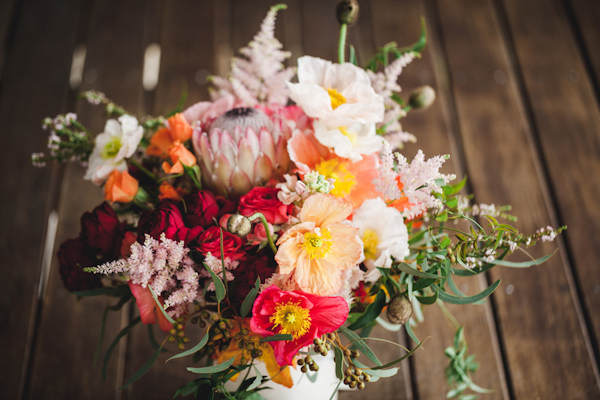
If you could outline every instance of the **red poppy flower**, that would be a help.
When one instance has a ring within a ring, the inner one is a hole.
[[[252,310],[251,328],[253,332],[258,333],[266,337],[278,334],[291,334],[294,340],[271,342],[277,362],[281,365],[291,365],[294,357],[302,347],[312,344],[314,339],[323,335],[334,331],[346,321],[349,311],[347,303],[342,297],[334,297],[313,295],[299,291],[283,291],[275,286],[270,286],[257,297]]]

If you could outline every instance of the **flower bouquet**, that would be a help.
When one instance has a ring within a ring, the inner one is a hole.
[[[40,166],[49,161],[79,161],[88,167],[84,178],[103,188],[106,201],[81,217],[80,235],[61,244],[57,254],[64,286],[78,296],[105,295],[116,299],[115,310],[134,300],[140,314],[121,333],[129,332],[137,323],[156,324],[164,334],[149,362],[124,385],[129,385],[147,371],[166,347],[177,352],[170,358],[187,358],[197,378],[175,392],[200,398],[260,399],[279,386],[295,389],[299,383],[292,375],[306,373],[312,382],[323,364],[331,361],[336,383],[322,396],[333,397],[341,385],[361,389],[370,382],[396,375],[399,363],[422,345],[411,329],[422,319],[421,306],[435,304],[467,304],[481,302],[499,286],[499,280],[473,297],[463,294],[452,280],[456,276],[475,276],[497,265],[522,267],[541,263],[550,256],[519,263],[503,260],[507,255],[543,240],[551,240],[562,230],[548,227],[528,236],[498,219],[513,220],[508,208],[473,204],[461,191],[466,181],[439,172],[447,156],[426,157],[421,151],[410,161],[398,151],[415,136],[403,131],[399,120],[413,109],[426,108],[436,97],[432,88],[422,87],[403,100],[397,81],[402,69],[418,57],[426,42],[424,26],[420,40],[407,48],[387,44],[361,69],[351,46],[346,58],[346,30],[357,18],[358,6],[354,1],[341,1],[336,11],[340,27],[339,63],[308,56],[299,57],[297,69],[282,64],[290,55],[274,36],[275,16],[285,5],[271,7],[257,35],[232,63],[229,77],[212,77],[212,100],[177,109],[165,116],[136,118],[99,92],[83,92],[82,99],[105,108],[108,118],[103,132],[95,136],[71,113],[44,120],[44,127],[49,133],[48,154],[33,154],[33,163]],[[477,364],[467,356],[462,327],[457,331],[454,347],[447,348],[449,396],[462,396],[465,390],[485,392],[468,377]],[[403,327],[416,344],[397,360],[383,364],[369,346],[371,329],[377,324],[393,331]],[[189,334],[195,324],[202,334]]]

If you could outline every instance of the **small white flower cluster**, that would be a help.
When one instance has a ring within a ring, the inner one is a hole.
[[[330,193],[334,188],[334,179],[327,179],[316,171],[311,171],[305,175],[303,180],[299,180],[295,175],[293,176],[288,174],[284,175],[285,182],[276,184],[276,187],[280,189],[278,193],[278,198],[283,204],[288,205],[301,200],[305,200],[310,195],[318,193]]]
[[[438,156],[425,160],[424,154],[420,149],[410,164],[404,156],[398,153],[392,153],[389,146],[385,146],[381,157],[380,176],[376,181],[376,189],[385,194],[387,200],[394,200],[406,197],[411,206],[402,212],[403,216],[408,219],[413,218],[431,208],[439,209],[443,206],[442,202],[432,194],[442,192],[441,187],[435,182],[440,179],[445,185],[455,179],[455,175],[442,175],[439,171],[448,156]],[[394,155],[397,164],[394,168]]]
[[[81,125],[77,123],[77,115],[74,113],[68,113],[64,115],[58,115],[53,119],[49,117],[45,118],[42,124],[42,129],[49,132],[47,144],[49,151],[48,156],[41,152],[32,154],[31,159],[34,166],[39,167],[45,167],[48,160],[57,160],[61,162],[79,162],[85,160],[91,150],[91,140],[88,136],[87,132],[83,131]]]
[[[545,227],[547,228],[543,228],[543,227],[536,231],[536,235],[540,236],[542,241],[545,242],[549,242],[553,241],[556,237],[557,235],[557,231],[553,228],[550,226]]]
[[[283,61],[291,56],[290,52],[282,51],[282,45],[274,36],[275,17],[281,6],[274,6],[268,13],[261,26],[261,30],[246,47],[242,48],[240,52],[245,58],[234,57],[231,64],[231,72],[228,78],[212,77],[212,82],[219,90],[212,95],[214,100],[230,94],[243,101],[247,107],[252,107],[258,104],[273,104],[286,105],[289,94],[286,84],[295,74],[294,68],[284,68]]]
[[[223,263],[220,258],[215,257],[209,252],[205,257],[204,262],[217,276],[222,275],[223,269]],[[230,272],[238,267],[239,262],[230,260],[229,257],[225,257],[224,261],[225,267],[225,275],[228,282],[234,280],[234,275]],[[200,271],[200,276],[206,278],[211,277],[207,270]],[[211,281],[208,286],[208,290],[213,291],[215,290],[214,282]]]

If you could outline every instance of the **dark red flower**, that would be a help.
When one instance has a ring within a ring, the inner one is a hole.
[[[220,258],[221,245],[220,236],[221,228],[217,226],[213,226],[203,231],[197,238],[198,243],[196,250],[205,255],[210,252],[215,257]],[[223,246],[224,256],[228,257],[232,260],[237,260],[244,256],[245,252],[242,248],[242,240],[237,236],[223,230]]]
[[[61,244],[58,251],[59,271],[64,285],[67,290],[71,292],[76,291],[85,291],[103,287],[100,276],[92,273],[84,272],[82,268],[96,266],[99,262],[96,256],[98,251],[88,246],[81,238],[67,240]]]
[[[107,202],[103,202],[91,212],[85,212],[81,218],[81,230],[80,237],[87,245],[100,251],[105,256],[101,258],[118,258],[120,255],[121,245],[124,233],[124,228],[125,224],[121,224],[118,219],[117,214]]]
[[[176,204],[171,201],[163,201],[157,208],[149,212],[142,217],[138,224],[138,241],[143,243],[146,234],[158,240],[163,232],[168,239],[177,240],[184,240],[187,235],[188,230],[184,223],[182,214]]]
[[[198,190],[200,191],[193,192],[185,196],[184,200],[187,210],[185,218],[186,225],[190,227],[201,226],[205,228],[211,225],[215,225],[213,219],[216,218],[219,213],[219,206],[215,197],[211,192],[204,190]]]
[[[276,188],[256,187],[240,198],[239,210],[242,215],[247,216],[251,216],[257,212],[261,212],[269,223],[274,224],[281,224],[287,222],[293,209],[293,205],[285,205],[278,199],[277,194],[280,190]]]
[[[235,287],[235,291],[230,294],[230,299],[234,305],[240,305],[254,286],[258,277],[262,284],[275,273],[277,269],[277,265],[270,249],[265,248],[256,255],[249,255],[242,260],[238,267],[233,271]]]
[[[279,341],[270,343],[273,347],[276,359],[280,366],[291,365],[294,357],[302,347],[312,344],[314,339],[337,329],[346,321],[349,311],[347,302],[341,297],[318,296],[299,291],[283,291],[275,286],[270,286],[261,293],[254,302],[250,324],[253,332],[266,336],[271,336],[277,334],[292,334],[293,340],[289,341]]]

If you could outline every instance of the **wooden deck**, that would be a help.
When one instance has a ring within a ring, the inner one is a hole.
[[[409,156],[421,147],[426,155],[451,154],[446,172],[469,175],[469,189],[480,203],[512,204],[521,230],[529,233],[545,225],[568,225],[568,230],[556,242],[534,249],[537,256],[559,250],[546,265],[525,270],[498,268],[480,281],[463,282],[462,290],[473,293],[500,277],[503,284],[485,305],[450,308],[465,329],[469,347],[481,364],[474,381],[495,392],[480,399],[600,399],[599,350],[600,328],[600,107],[600,1],[589,0],[362,0],[360,22],[350,30],[349,39],[357,49],[359,60],[366,60],[378,46],[391,41],[409,45],[418,38],[421,15],[426,18],[429,40],[424,56],[405,69],[399,82],[406,93],[423,83],[435,87],[439,98],[429,111],[412,113],[402,122],[405,129],[418,137],[418,143],[407,148]],[[55,257],[45,259],[43,250],[79,233],[79,216],[102,201],[99,190],[82,179],[83,170],[76,166],[36,169],[30,166],[29,154],[44,149],[46,137],[40,126],[41,119],[74,109],[93,126],[102,128],[100,117],[73,99],[80,90],[97,89],[135,113],[161,114],[175,107],[184,87],[189,91],[188,103],[208,98],[206,75],[226,73],[230,57],[253,37],[273,0],[154,0],[4,0],[0,2],[0,128],[6,154],[2,154],[1,275],[6,286],[0,293],[0,341],[3,345],[0,399],[170,399],[178,386],[194,377],[183,368],[159,363],[144,377],[123,391],[116,390],[153,354],[144,328],[139,327],[118,348],[109,365],[106,383],[101,379],[100,364],[92,365],[106,299],[77,299],[62,288]],[[419,337],[433,336],[403,367],[401,375],[368,386],[363,392],[343,392],[340,399],[445,399],[444,348],[451,343],[453,331],[437,307],[431,306],[416,333]],[[288,9],[278,15],[276,35],[293,54],[292,64],[301,53],[335,60],[338,32],[333,10],[337,0],[288,0]],[[160,43],[162,54],[158,86],[150,92],[143,89],[141,76],[145,48],[151,43]],[[84,44],[87,54],[81,83],[69,82],[73,52]],[[127,322],[133,310],[108,315],[105,346]],[[403,341],[404,334],[378,333]]]

